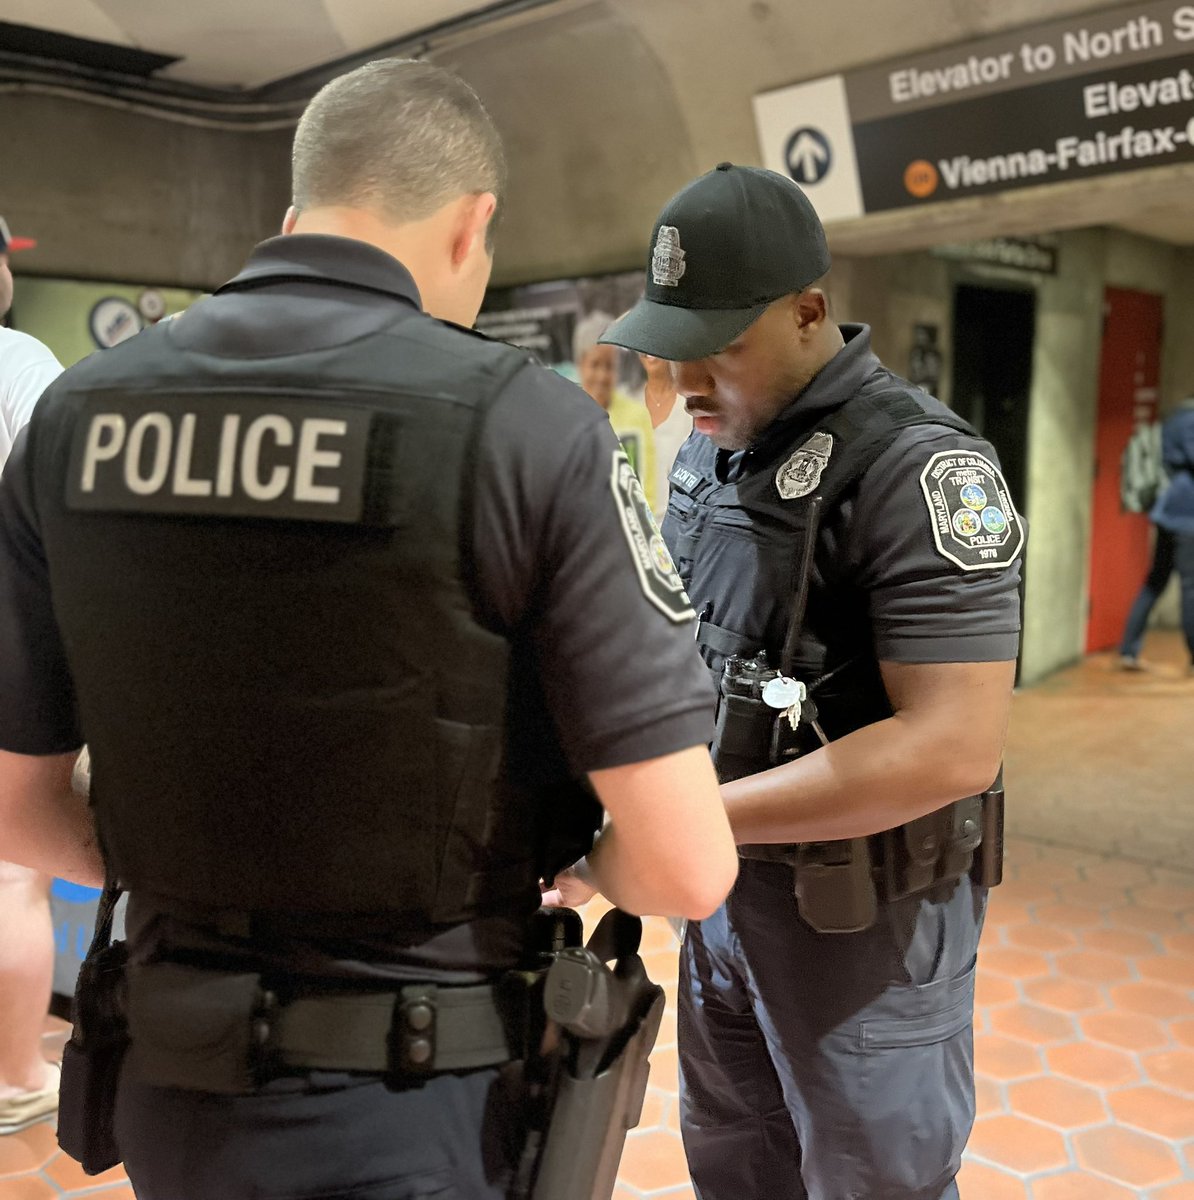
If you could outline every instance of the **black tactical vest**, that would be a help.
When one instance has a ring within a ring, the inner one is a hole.
[[[974,430],[943,405],[884,370],[876,371],[857,394],[810,424],[798,414],[772,427],[750,452],[746,467],[733,482],[723,478],[728,455],[703,436],[693,435],[681,449],[670,477],[670,500],[662,531],[701,622],[697,641],[717,683],[727,656],[751,657],[764,650],[772,666],[779,666],[787,642],[792,675],[809,687],[825,733],[832,739],[891,715],[875,655],[864,594],[835,576],[833,557],[816,538],[828,514],[906,427],[931,423],[974,435]],[[819,553],[804,558],[810,537]],[[771,764],[760,760],[757,771]]]
[[[80,385],[61,387],[30,443],[38,480],[68,480],[65,495],[39,495],[40,516],[56,607],[91,755],[98,825],[106,857],[126,888],[180,902],[267,913],[366,914],[405,929],[536,907],[539,875],[584,853],[601,818],[596,803],[573,797],[547,720],[538,723],[538,760],[562,765],[552,799],[511,770],[509,712],[535,706],[534,684],[511,678],[511,644],[482,623],[470,575],[477,446],[488,405],[529,360],[522,352],[455,330],[398,304],[393,325],[344,346],[258,361],[221,359],[177,346],[164,325],[142,334],[105,364],[89,365]],[[581,813],[576,840],[547,864],[554,816]]]

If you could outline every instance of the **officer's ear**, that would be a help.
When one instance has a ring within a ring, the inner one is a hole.
[[[829,304],[827,294],[819,287],[812,285],[792,297],[793,315],[798,329],[804,337],[815,334],[829,321]]]
[[[289,235],[293,232],[299,216],[299,212],[295,206],[291,205],[286,212],[281,228],[282,235]]]
[[[463,197],[452,245],[451,260],[454,269],[460,269],[478,249],[488,257],[490,252],[487,236],[488,227],[497,207],[496,196],[491,192]]]

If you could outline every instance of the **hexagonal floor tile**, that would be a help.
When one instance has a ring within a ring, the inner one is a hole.
[[[1037,918],[1041,923],[1071,929],[1103,927],[1104,919],[1102,911],[1097,908],[1072,904],[1056,904],[1054,905],[1038,905],[1036,911]]]
[[[979,1035],[974,1038],[975,1052],[975,1066],[977,1071],[996,1080],[1005,1081],[1033,1076],[1041,1071],[1041,1061],[1038,1051],[1032,1046],[1014,1039],[993,1035]]]
[[[1179,915],[1165,909],[1133,906],[1109,911],[1107,915],[1111,924],[1139,931],[1160,934],[1180,933],[1187,928]]]
[[[1023,979],[1047,975],[1050,971],[1048,959],[1036,952],[1009,947],[997,947],[980,950],[979,957],[979,969],[1010,978]]]
[[[1177,1095],[1171,1091],[1153,1086],[1140,1086],[1111,1093],[1107,1100],[1117,1122],[1172,1141],[1182,1140],[1194,1134],[1194,1099]]]
[[[1120,956],[1094,951],[1075,951],[1057,955],[1055,960],[1058,971],[1063,975],[1098,984],[1126,981],[1132,978],[1133,972],[1128,960]]]
[[[1108,888],[1122,889],[1130,887],[1147,885],[1151,879],[1148,869],[1143,865],[1118,859],[1109,859],[1086,867],[1083,873],[1086,880],[1097,883]]]
[[[1194,1015],[1194,1004],[1182,990],[1165,984],[1141,982],[1124,984],[1111,989],[1109,996],[1116,1008],[1165,1020]]]
[[[1120,1086],[1139,1081],[1139,1070],[1133,1058],[1122,1051],[1091,1043],[1072,1043],[1066,1045],[1050,1047],[1044,1052],[1050,1067],[1056,1073],[1096,1087],[1111,1087]]]
[[[42,1167],[58,1152],[57,1138],[53,1126],[47,1122],[41,1122],[26,1129],[0,1138],[0,1179],[37,1170]]]
[[[1069,1157],[1063,1136],[1055,1130],[1014,1115],[985,1117],[976,1122],[970,1141],[970,1150],[979,1157],[993,1163],[1027,1174],[1058,1168],[1069,1164]]]
[[[0,1186],[0,1195],[5,1200],[57,1200],[62,1195],[40,1175],[26,1175],[5,1180]]]
[[[1044,1123],[1067,1129],[1074,1129],[1101,1124],[1107,1121],[1107,1113],[1100,1093],[1094,1089],[1059,1078],[1040,1077],[1008,1085],[1008,1096],[1012,1112],[1032,1117]]]
[[[956,1181],[962,1196],[980,1198],[984,1200],[1025,1200],[1026,1186],[1020,1178],[998,1169],[968,1159],[963,1164]]]
[[[1071,1040],[1075,1034],[1075,1025],[1072,1018],[1067,1015],[1034,1005],[1021,1003],[996,1010],[990,1015],[993,1032],[1038,1045]]]
[[[1127,1129],[1111,1126],[1076,1134],[1072,1139],[1079,1164],[1136,1188],[1152,1188],[1177,1179],[1181,1173],[1181,1166],[1173,1150],[1159,1139]]]
[[[1105,1000],[1100,990],[1093,984],[1080,980],[1055,977],[1027,981],[1023,987],[1026,996],[1037,1004],[1061,1012],[1075,1014],[1105,1008]]]
[[[983,1075],[975,1075],[975,1092],[976,1114],[980,1116],[1006,1112],[1006,1105],[1002,1086],[998,1082]]]
[[[1065,929],[1048,925],[1026,924],[1017,924],[1006,927],[1007,943],[1020,948],[1032,950],[1044,953],[1049,953],[1071,948],[1077,945],[1077,936]]]
[[[1156,885],[1134,888],[1131,892],[1136,903],[1143,907],[1159,909],[1174,913],[1178,913],[1194,908],[1194,887],[1170,885]]]
[[[1187,990],[1194,989],[1194,958],[1179,956],[1166,956],[1168,957],[1142,958],[1138,960],[1137,965],[1141,975],[1147,980],[1166,983]]]
[[[1141,1059],[1148,1077],[1160,1085],[1185,1094],[1194,1096],[1194,1052],[1186,1050],[1171,1050],[1146,1055]]]
[[[985,1009],[1017,1001],[1019,996],[1016,981],[983,970],[976,975],[975,1001],[977,1009]]]
[[[643,1192],[650,1192],[685,1185],[689,1179],[687,1166],[679,1136],[668,1131],[652,1131],[627,1138],[619,1171],[619,1179],[629,1186]]]
[[[1189,1182],[1169,1186],[1161,1189],[1152,1194],[1151,1200],[1194,1200],[1194,1182]]]
[[[1083,1171],[1076,1170],[1035,1180],[1032,1185],[1034,1200],[1138,1200],[1139,1193]],[[975,1200],[984,1200],[981,1196]]]
[[[1109,888],[1098,882],[1083,881],[1064,885],[1059,890],[1059,897],[1063,903],[1098,909],[1122,907],[1130,903],[1130,898],[1124,889]]]
[[[1156,954],[1159,948],[1155,936],[1130,930],[1102,927],[1082,930],[1080,935],[1083,946],[1089,950],[1127,957],[1136,957]]]
[[[1140,1051],[1159,1048],[1168,1044],[1169,1038],[1164,1025],[1153,1018],[1134,1013],[1107,1012],[1081,1016],[1079,1023],[1085,1036],[1097,1042],[1103,1042],[1131,1051]]]

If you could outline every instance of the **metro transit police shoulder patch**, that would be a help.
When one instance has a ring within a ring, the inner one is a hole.
[[[619,448],[612,453],[611,488],[617,507],[621,526],[629,547],[641,588],[648,601],[670,620],[678,624],[695,619],[695,613],[647,502],[640,482],[623,450]]]
[[[1024,540],[1023,524],[1011,500],[1005,479],[997,467],[985,456],[971,451],[941,451],[930,457],[920,477],[921,489],[926,501],[936,547],[941,555],[965,571],[1001,569],[1011,565],[1019,556]]]

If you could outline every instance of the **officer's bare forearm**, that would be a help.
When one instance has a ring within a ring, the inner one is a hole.
[[[94,887],[103,884],[104,870],[90,806],[86,797],[72,790],[71,777],[76,755],[33,757],[0,751],[0,858]]]
[[[914,668],[884,666],[884,677],[898,714],[863,728],[790,763],[721,786],[723,796],[737,843],[776,843],[840,839],[869,835],[905,822],[988,787],[997,774],[1006,729],[1014,663],[928,664]],[[957,737],[963,712],[968,737]]]

